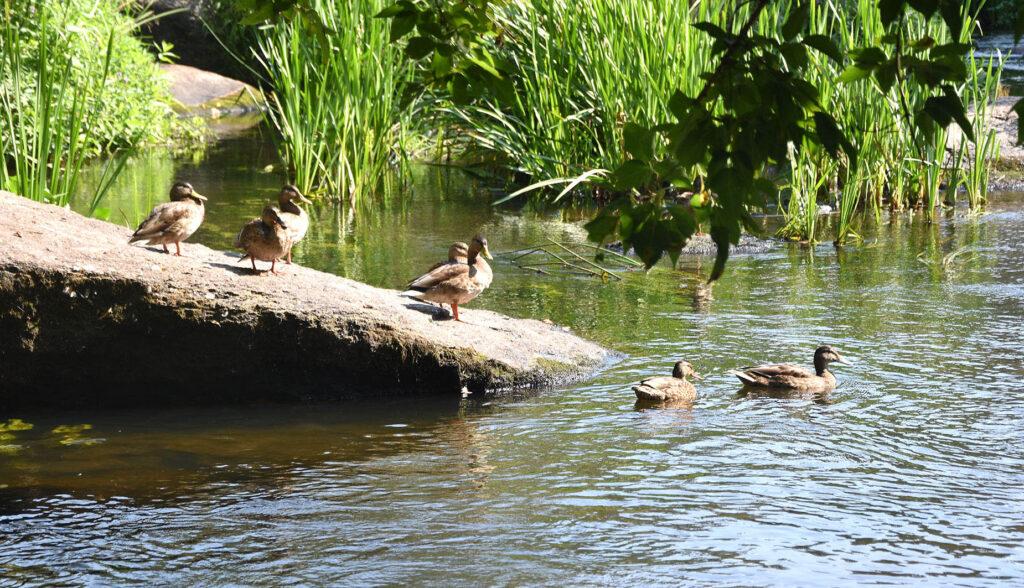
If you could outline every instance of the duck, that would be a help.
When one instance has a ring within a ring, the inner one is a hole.
[[[830,363],[839,363],[852,366],[852,362],[845,359],[830,345],[822,345],[817,348],[814,355],[814,371],[804,367],[788,364],[767,364],[728,371],[738,377],[742,383],[748,386],[790,389],[795,390],[824,392],[833,390],[836,386],[836,378],[829,368]]]
[[[451,306],[454,320],[460,322],[458,306],[466,303],[475,298],[489,286],[493,278],[492,270],[484,258],[493,259],[489,252],[486,238],[476,235],[467,247],[465,258],[461,257],[461,242],[454,243],[449,250],[449,261],[436,264],[424,274],[410,282],[407,289],[401,295],[429,302],[446,303]]]
[[[692,401],[696,395],[696,390],[693,384],[685,379],[689,377],[693,377],[699,380],[700,376],[696,374],[692,366],[688,361],[680,360],[674,366],[672,376],[657,376],[646,378],[632,388],[639,401],[662,402]]]
[[[256,267],[255,260],[271,261],[270,273],[280,273],[275,270],[275,262],[285,254],[290,246],[289,228],[287,224],[281,217],[280,211],[275,207],[267,205],[263,210],[260,218],[253,219],[243,226],[233,240],[233,245],[247,254],[238,260],[250,259],[255,273],[261,273]]]
[[[146,240],[147,245],[161,244],[165,253],[169,253],[168,244],[174,243],[176,250],[175,255],[183,256],[179,243],[191,236],[201,224],[205,215],[204,201],[208,198],[196,192],[189,182],[175,182],[170,191],[170,201],[156,206],[137,228],[129,240],[129,243]]]
[[[309,224],[309,216],[293,201],[297,200],[307,204],[313,203],[304,197],[296,186],[288,184],[281,189],[278,198],[279,214],[287,225],[291,242],[286,255],[285,263],[291,264],[291,250],[295,243],[301,240],[307,232]]]
[[[450,264],[465,263],[468,256],[468,245],[463,242],[454,242],[449,249],[447,260],[435,263],[427,272],[428,273],[432,272],[438,268],[445,265]]]

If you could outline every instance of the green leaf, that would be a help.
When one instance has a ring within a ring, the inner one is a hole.
[[[240,20],[240,24],[247,26],[258,24],[270,19],[274,15],[274,11],[272,2],[263,2],[258,8]]]
[[[584,227],[588,232],[588,239],[599,244],[604,242],[609,236],[613,235],[615,230],[619,223],[620,217],[616,215],[608,214],[600,214],[592,220],[586,223]]]
[[[695,101],[680,90],[676,90],[672,95],[668,104],[670,111],[680,120],[684,120],[688,117],[690,110]]]
[[[800,44],[794,43],[786,43],[779,49],[783,56],[790,71],[799,71],[806,67],[808,63],[808,58],[806,48]]]
[[[386,7],[376,14],[373,18],[389,18],[397,15],[407,10],[407,8],[399,3],[396,3]]]
[[[871,69],[864,69],[856,65],[849,65],[838,78],[838,83],[848,83],[868,77],[871,73]]]
[[[821,143],[832,156],[836,158],[841,147],[850,160],[850,169],[855,169],[857,154],[855,148],[845,135],[839,128],[835,120],[830,114],[820,111],[814,113],[815,126],[818,137]]]
[[[803,38],[802,43],[820,52],[830,58],[838,64],[842,64],[843,60],[843,54],[829,36],[820,35],[810,35]]]
[[[628,122],[623,129],[623,136],[625,149],[636,159],[649,164],[654,158],[654,151],[656,135],[650,130],[636,123]]]
[[[417,13],[408,13],[406,12],[394,17],[391,22],[390,41],[394,42],[400,39],[412,30],[416,23],[417,17]]]
[[[710,234],[717,247],[716,259],[709,278],[709,282],[718,280],[724,272],[729,253],[729,232],[727,228],[717,224],[713,224],[711,229]]]
[[[907,0],[907,3],[913,8],[924,15],[926,18],[930,18],[936,11],[939,5],[939,0]]]
[[[910,49],[914,52],[920,52],[931,48],[935,45],[935,41],[930,35],[925,35],[924,37],[915,42],[910,45]]]
[[[718,26],[712,23],[703,21],[694,24],[693,27],[710,35],[713,39],[727,43],[732,42],[733,36],[729,33],[728,33]]]
[[[633,189],[642,190],[649,184],[652,178],[652,171],[648,164],[640,160],[632,159],[620,165],[612,174],[612,181],[616,189],[626,191]]]
[[[971,44],[966,44],[951,42],[932,48],[929,54],[931,58],[936,58],[950,56],[954,57],[958,59],[967,54],[972,48]]]
[[[875,77],[882,91],[887,93],[892,87],[896,80],[896,63],[894,60],[879,67],[875,71]]]
[[[433,52],[435,45],[435,41],[427,37],[418,36],[410,38],[405,49],[405,54],[411,59],[418,60]]]
[[[963,3],[959,0],[940,0],[939,10],[942,17],[950,31],[952,38],[959,38],[963,25],[963,14],[962,16]]]
[[[800,4],[796,9],[792,11],[786,21],[783,25],[781,30],[783,37],[786,41],[790,41],[804,29],[807,24],[809,15],[810,3],[805,1]]]
[[[878,5],[881,15],[882,23],[887,26],[899,18],[902,13],[903,13],[905,5],[905,0],[879,0]]]
[[[851,52],[855,62],[859,66],[863,68],[875,67],[887,61],[889,57],[879,47],[867,47],[865,48],[856,50]]]
[[[951,86],[943,86],[944,94],[940,96],[934,96],[926,100],[923,110],[929,114],[940,126],[947,127],[954,119],[971,142],[975,141],[972,125],[966,115],[966,110],[960,98]]]

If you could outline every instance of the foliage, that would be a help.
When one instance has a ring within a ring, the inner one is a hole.
[[[0,17],[0,121],[0,148],[4,155],[4,165],[0,167],[0,186],[35,199],[64,205],[73,192],[80,168],[88,158],[103,152],[134,148],[141,144],[165,141],[191,128],[172,115],[165,84],[147,52],[129,35],[138,23],[118,13],[116,2],[78,0],[60,3],[37,0],[4,0]],[[114,176],[125,160],[116,157],[106,170]],[[101,199],[107,182],[102,182],[93,200]]]
[[[393,165],[405,165],[402,121],[412,114],[409,110],[400,113],[396,103],[408,78],[409,69],[398,48],[390,43],[389,21],[373,18],[381,3],[356,0],[343,0],[335,2],[312,1],[292,19],[281,18],[275,25],[262,27],[257,56],[268,74],[273,90],[269,119],[279,132],[279,151],[294,183],[305,193],[321,191],[355,201],[371,193],[390,176]]]
[[[870,161],[864,159],[874,133],[903,132],[917,159],[925,160],[924,146],[933,144],[937,132],[956,120],[972,140],[974,131],[955,87],[967,80],[962,58],[970,46],[962,42],[938,42],[912,25],[939,16],[951,39],[960,40],[970,16],[959,2],[943,0],[861,2],[849,9],[869,10],[881,33],[871,38],[839,30],[849,4],[761,0],[736,7],[729,5],[728,17],[694,24],[711,46],[703,54],[713,56],[715,66],[700,72],[696,88],[677,80],[666,101],[673,123],[655,113],[621,121],[621,148],[626,157],[606,174],[589,173],[591,182],[620,197],[602,210],[588,226],[592,240],[600,242],[616,234],[650,266],[666,252],[675,257],[702,217],[708,219],[719,254],[712,277],[722,272],[730,243],[738,241],[741,225],[753,226],[748,210],[777,193],[770,170],[785,170],[793,162],[821,161],[824,153],[837,162],[818,167],[803,190],[822,184],[821,170],[829,170],[840,184],[853,184],[854,191],[863,188],[868,178],[856,175],[890,153],[875,153]],[[808,80],[823,63],[829,66],[821,77],[831,76],[841,84],[856,84],[885,96],[896,127],[870,129],[856,142],[854,125],[837,120],[832,114],[857,105],[831,102],[834,96]],[[429,3],[404,0],[393,5],[392,14],[417,6],[443,13],[462,3]],[[683,191],[708,196],[705,211],[676,199]],[[528,110],[490,96],[503,112],[544,112],[540,104],[531,104]],[[860,193],[846,189],[843,200],[844,219],[849,220]],[[515,62],[515,76],[533,80],[532,63]],[[415,29],[438,45],[445,43],[444,30]],[[615,145],[615,135],[594,133],[594,142],[600,146]],[[616,61],[620,54],[605,51],[611,41],[589,46]],[[605,124],[621,111],[610,109],[600,114]],[[893,181],[893,174],[872,178],[883,186]],[[560,36],[549,34],[552,43],[577,32],[575,27]],[[901,152],[892,158],[902,166],[911,155]],[[557,53],[548,49],[532,53],[546,57]],[[512,27],[506,43],[518,40]],[[473,4],[486,9],[490,3],[478,0]],[[577,88],[570,86],[552,92],[571,92]],[[830,21],[832,29],[814,28]],[[504,23],[495,10],[494,22]],[[487,115],[498,118],[493,106]],[[589,62],[579,68],[590,73]],[[845,41],[841,51],[836,40]]]

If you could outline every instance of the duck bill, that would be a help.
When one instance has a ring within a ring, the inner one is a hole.
[[[837,354],[837,358],[834,362],[846,365],[853,365],[853,362],[847,360],[843,358]]]
[[[485,258],[489,260],[493,260],[493,258],[489,252],[489,251],[486,245],[484,245],[481,251]]]
[[[692,377],[697,380],[703,380],[702,376],[694,372],[695,373],[691,373],[691,377]]]
[[[313,202],[301,194],[299,194],[297,198],[299,201],[308,204],[313,204]]]
[[[204,201],[208,201],[208,198],[194,191],[192,191],[189,195],[190,197]]]

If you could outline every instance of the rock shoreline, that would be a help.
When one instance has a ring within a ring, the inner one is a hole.
[[[608,360],[610,351],[541,321],[510,318],[491,311],[462,309],[467,325],[441,319],[436,308],[383,289],[295,265],[283,266],[284,276],[256,276],[236,255],[185,242],[185,259],[169,255],[154,247],[127,246],[128,229],[0,191],[0,327],[0,409],[47,408],[51,409],[222,404],[333,399],[421,393],[495,393],[560,385],[585,378]]]

